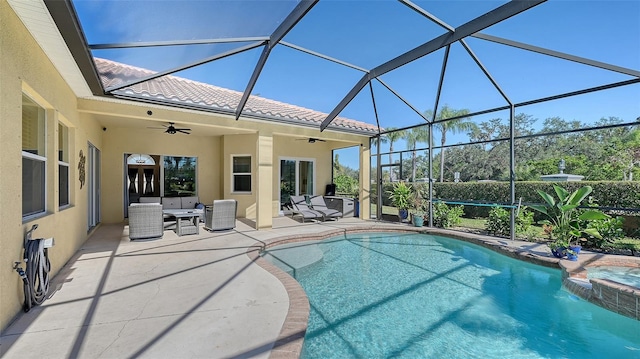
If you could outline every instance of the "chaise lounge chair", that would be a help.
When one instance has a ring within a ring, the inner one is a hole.
[[[314,210],[322,213],[325,219],[333,219],[337,220],[339,218],[343,217],[343,213],[337,210],[328,208],[324,199],[322,196],[312,196],[310,199],[311,205]]]
[[[307,220],[321,220],[325,218],[322,213],[313,209],[309,207],[304,196],[290,196],[290,202],[292,209],[292,218],[296,215],[301,216],[303,223]]]

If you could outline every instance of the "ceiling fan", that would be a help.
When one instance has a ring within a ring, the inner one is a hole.
[[[300,140],[307,141],[309,143],[322,142],[326,142],[326,140],[324,140],[316,138],[309,138],[307,139],[297,139],[299,142]]]
[[[191,129],[189,128],[178,128],[174,127],[174,123],[169,121],[169,125],[161,125],[165,127],[150,127],[148,128],[157,129],[165,129],[165,133],[171,134],[175,134],[178,132],[186,134],[190,134],[191,133],[186,131],[191,131]]]

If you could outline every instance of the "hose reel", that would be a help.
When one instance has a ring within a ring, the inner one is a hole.
[[[33,306],[42,304],[47,296],[49,285],[49,274],[51,267],[48,255],[48,249],[54,245],[54,238],[39,238],[33,239],[32,235],[39,225],[34,224],[30,230],[25,234],[23,246],[24,248],[24,254],[25,270],[20,267],[21,262],[15,262],[14,268],[23,280],[23,284],[25,299],[23,306],[24,312],[28,312]]]

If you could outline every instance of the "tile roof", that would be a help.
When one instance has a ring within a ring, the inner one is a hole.
[[[182,103],[204,106],[231,111],[235,111],[243,94],[241,92],[183,78],[171,75],[167,75],[117,90],[112,93]],[[268,116],[318,125],[329,115],[325,113],[257,96],[251,95],[248,100],[243,111],[244,115]],[[95,64],[104,88],[114,87],[150,76],[157,72],[124,64],[105,59],[94,57]],[[336,117],[332,122],[329,127],[335,130],[348,130],[375,134],[379,130],[376,126],[343,117]]]

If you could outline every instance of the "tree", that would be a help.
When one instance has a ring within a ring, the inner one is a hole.
[[[466,131],[472,131],[476,126],[473,122],[468,121],[469,117],[462,117],[453,120],[434,123],[434,127],[439,130],[441,134],[440,165],[440,182],[443,182],[445,155],[445,150],[444,146],[446,143],[446,138],[447,132],[454,134]],[[451,108],[447,105],[444,105],[434,119],[440,121],[450,118],[467,115],[470,111],[467,109],[456,110]],[[428,116],[433,113],[430,111],[426,111],[424,115]]]
[[[634,171],[635,167],[640,165],[640,129],[635,129],[621,139],[621,146],[622,148],[618,155],[611,158],[613,163],[618,162],[622,165],[623,180],[628,181],[633,181]]]
[[[416,152],[415,152],[417,141],[417,135],[415,131],[411,130],[407,130],[405,133],[405,139],[407,143],[407,148],[411,150],[412,150],[412,159],[411,163],[412,173],[411,177],[412,181],[410,182],[415,182],[416,162]]]
[[[393,131],[397,128],[390,127],[385,130],[391,131],[384,135],[384,142],[389,141],[389,164],[392,164],[392,153],[394,150],[393,143],[405,137],[404,131]],[[395,178],[393,168],[390,172],[390,181],[394,182]]]
[[[334,157],[333,180],[336,185],[336,192],[341,193],[347,193],[353,196],[357,195],[357,193],[359,186],[359,171],[357,170],[341,164],[339,160],[339,154],[336,153]]]
[[[412,182],[415,182],[416,175],[417,161],[417,152],[416,154],[417,143],[424,142],[428,143],[428,129],[426,126],[422,126],[411,129],[405,132],[405,138],[407,142],[407,146],[412,152],[412,174],[411,176]]]

